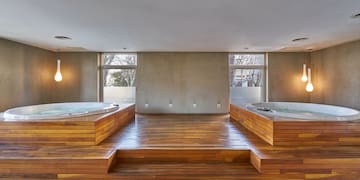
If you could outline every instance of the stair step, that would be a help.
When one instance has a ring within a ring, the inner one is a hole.
[[[134,163],[124,164],[118,163],[110,172],[110,174],[121,174],[123,175],[127,174],[148,175],[156,176],[161,175],[180,175],[184,174],[193,175],[220,175],[233,174],[231,175],[240,174],[259,174],[249,163],[213,163],[209,164],[205,163],[175,163],[177,164],[169,163],[145,163],[147,164],[141,163]]]
[[[85,179],[89,178],[94,179],[114,179],[133,180],[164,179],[168,180],[177,179],[197,179],[216,180],[223,179],[221,180],[240,179],[279,179],[283,180],[296,179],[304,179],[303,175],[296,174],[278,175],[261,175],[248,163],[210,163],[212,164],[204,163],[179,163],[175,164],[171,163],[129,163],[125,164],[121,163],[117,163],[110,172],[109,174],[97,174],[87,175],[75,174],[71,175],[67,174],[59,175],[58,178],[63,179]]]
[[[162,148],[158,149],[120,149],[117,151],[116,158],[117,162],[126,163],[248,163],[250,160],[250,150],[246,149],[231,150],[225,149],[170,149],[165,149]]]

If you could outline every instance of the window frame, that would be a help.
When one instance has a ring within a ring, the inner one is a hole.
[[[99,100],[100,102],[104,102],[104,71],[106,70],[115,69],[119,70],[124,69],[128,69],[135,70],[135,81],[136,81],[137,63],[138,57],[137,53],[133,52],[123,52],[125,53],[119,52],[102,52],[104,53],[100,53],[99,62]],[[116,54],[131,55],[135,55],[135,57],[136,65],[104,65],[103,63],[104,55],[107,54]],[[137,86],[132,86],[135,87]]]
[[[229,96],[230,94],[231,88],[242,88],[240,87],[231,87],[231,81],[230,72],[237,69],[251,69],[262,70],[263,74],[264,77],[263,77],[261,89],[261,95],[262,99],[266,102],[268,101],[268,57],[267,53],[258,52],[260,53],[254,52],[248,52],[250,53],[244,52],[230,52],[232,53],[228,53],[228,57],[229,73],[228,71],[229,79],[228,85],[229,87]],[[230,56],[235,54],[238,55],[263,55],[264,57],[264,64],[262,65],[236,65],[230,64]],[[230,95],[230,100],[231,102],[232,97]]]

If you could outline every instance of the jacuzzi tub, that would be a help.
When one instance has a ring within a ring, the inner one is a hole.
[[[108,103],[90,102],[73,102],[71,103],[62,103],[46,104],[27,106],[19,107],[8,110],[4,112],[3,116],[6,121],[17,120],[32,120],[53,119],[59,119],[86,116],[105,113],[112,112],[119,109],[119,105],[112,104]]]
[[[288,102],[264,102],[260,103],[256,103],[245,105],[250,110],[255,111],[266,116],[271,117],[275,120],[294,119],[305,121],[309,121],[313,120],[320,121],[337,121],[360,120],[360,112],[354,109],[337,106],[329,105],[308,103]]]
[[[230,105],[230,115],[231,119],[239,123],[265,141],[272,145],[351,145],[360,145],[360,112],[354,109],[336,106],[319,104],[288,102],[266,102],[262,103],[256,103],[245,105]]]
[[[132,103],[124,103],[117,105],[108,103],[88,102],[75,102],[73,103],[67,103],[45,104],[20,107],[7,110],[0,117],[0,126],[3,133],[0,137],[0,143],[35,144],[33,143],[50,144],[75,145],[97,145],[115,132],[120,128],[124,126],[135,118],[135,105]]]

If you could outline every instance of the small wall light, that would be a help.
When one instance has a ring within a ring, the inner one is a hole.
[[[308,79],[306,71],[306,64],[303,64],[303,73],[301,79],[302,82],[307,82]]]
[[[172,101],[169,101],[169,108],[172,108],[173,106]]]
[[[308,81],[306,87],[306,91],[308,92],[312,92],[314,89],[314,87],[311,81],[311,70],[312,69],[308,68]]]
[[[55,81],[58,82],[62,81],[61,66],[60,68],[61,64],[61,60],[59,58],[57,61],[57,69],[56,73],[54,77]]]
[[[221,104],[219,103],[217,103],[217,107],[218,109],[221,108]]]
[[[145,103],[145,108],[148,108],[149,106],[149,104],[147,103]]]
[[[196,108],[197,106],[197,104],[195,103],[193,103],[193,108]]]

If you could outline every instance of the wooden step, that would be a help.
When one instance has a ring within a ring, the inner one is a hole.
[[[91,158],[83,159],[76,159],[72,158],[66,159],[67,158],[57,159],[31,159],[9,159],[5,160],[1,159],[0,162],[0,175],[7,174],[47,174],[70,173],[82,173],[86,174],[97,173],[106,174],[110,166],[111,161],[108,159],[89,159]]]
[[[304,175],[298,174],[276,175],[261,175],[248,163],[209,163],[211,164],[203,163],[129,163],[125,164],[121,163],[118,163],[109,174],[102,175],[98,174],[87,175],[85,174],[59,174],[57,178],[62,179],[114,179],[133,180],[164,179],[168,180],[177,179],[201,179],[212,180],[253,179],[285,179],[287,180],[304,179]]]
[[[357,175],[360,179],[360,158],[345,158],[341,159],[337,158],[332,158],[327,158],[322,159],[318,158],[308,158],[302,159],[303,158],[282,159],[261,159],[261,163],[260,172],[266,174],[271,174],[298,173],[302,173],[311,174],[315,176],[317,174],[352,174]]]
[[[159,163],[248,163],[250,159],[250,150],[246,149],[239,150],[219,149],[214,149],[198,148],[194,149],[190,148],[158,148],[156,149],[121,149],[117,151],[116,158],[117,162],[122,163]]]
[[[335,153],[331,156],[327,154],[332,154],[331,150],[314,152],[310,151],[306,153],[306,149],[303,153],[297,152],[287,152],[279,154],[275,151],[268,152],[264,151],[258,154],[251,152],[250,157],[251,164],[262,174],[304,174],[307,179],[318,179],[322,178],[327,179],[360,179],[360,158],[347,157],[347,153],[352,153],[350,152],[343,152],[343,154]]]

